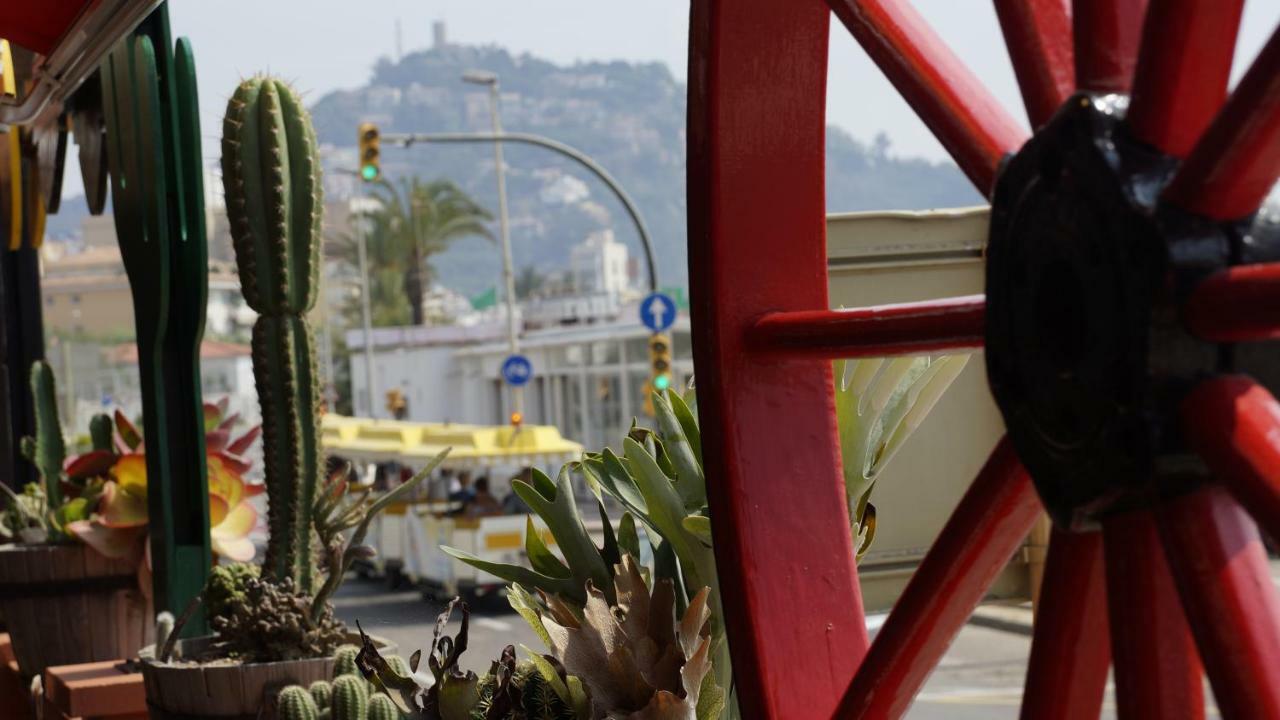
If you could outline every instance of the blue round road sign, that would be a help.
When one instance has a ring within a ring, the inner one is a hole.
[[[533,377],[533,370],[531,362],[526,356],[515,354],[507,357],[502,364],[501,371],[502,376],[507,383],[513,386],[523,386]]]
[[[639,306],[640,318],[645,327],[654,332],[662,332],[674,324],[677,313],[677,307],[675,301],[667,294],[656,292],[645,297]]]

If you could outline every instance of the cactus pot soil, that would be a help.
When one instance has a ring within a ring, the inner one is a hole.
[[[5,619],[20,672],[27,678],[43,672],[46,667],[134,657],[140,648],[152,641],[154,612],[150,601],[138,588],[136,561],[107,559],[81,543],[0,546],[0,613]]]
[[[142,671],[150,717],[154,720],[191,720],[211,718],[222,720],[257,720],[262,716],[267,697],[287,685],[298,684],[305,687],[318,680],[331,680],[335,662],[333,657],[262,663],[243,663],[227,660],[201,663],[176,659],[163,663],[156,661],[153,645],[141,651]],[[174,657],[200,657],[214,640],[214,635],[177,641]],[[385,638],[370,636],[382,653],[395,653],[397,646]],[[349,643],[360,645],[359,635],[348,636]]]

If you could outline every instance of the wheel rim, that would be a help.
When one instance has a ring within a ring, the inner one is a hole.
[[[827,11],[820,2],[697,0],[691,24],[689,148],[690,267],[695,361],[714,534],[740,707],[748,717],[899,717],[1041,509],[1019,455],[1024,457],[1056,522],[1022,709],[1024,717],[1097,717],[1113,645],[1119,712],[1126,719],[1164,706],[1200,718],[1200,657],[1224,717],[1280,716],[1280,612],[1253,517],[1280,537],[1280,406],[1265,388],[1241,375],[1220,343],[1280,338],[1280,264],[1271,264],[1275,232],[1255,213],[1280,174],[1280,35],[1274,36],[1228,99],[1227,80],[1243,0],[1074,0],[994,0],[1036,136],[1027,137],[904,1],[828,0],[835,13],[994,206],[987,305],[968,299],[842,313],[827,311],[822,183]],[[871,647],[867,644],[841,487],[831,396],[829,358],[974,347],[984,320],[994,393],[1011,428],[929,553]],[[1065,145],[1064,125],[1102,121],[1128,147],[1112,167],[1113,182],[1024,204]],[[1122,359],[1094,404],[1072,407],[1079,383],[1039,392],[1036,372],[1081,372],[1081,360],[1069,352],[1110,337],[1088,357]],[[1097,217],[1114,242],[1087,246],[1093,233],[1079,223],[1062,230],[1055,255],[1029,245],[1054,214]],[[1112,427],[1108,463],[1092,465],[1051,446],[1091,448],[1089,427]],[[1065,359],[1016,353],[1019,332],[1035,331]],[[1082,253],[1112,275],[1107,291],[1090,293]],[[1099,330],[1099,322],[1127,302],[1132,311],[1119,329]],[[1141,387],[1128,404],[1115,402],[1128,381]],[[1135,349],[1122,340],[1136,330],[1153,339]],[[1116,420],[1116,409],[1144,414],[1142,423]],[[1021,272],[1025,288],[1007,281]],[[1120,252],[1117,241],[1142,249]]]

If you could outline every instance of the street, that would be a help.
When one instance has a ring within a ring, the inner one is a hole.
[[[915,720],[999,720],[1018,717],[1030,640],[1029,635],[967,624],[924,686],[906,717]],[[443,607],[438,603],[424,601],[416,590],[387,591],[381,582],[353,578],[345,584],[334,603],[340,617],[351,626],[358,619],[366,631],[383,636],[397,643],[404,657],[429,644],[436,616]],[[468,649],[462,660],[463,667],[482,674],[506,644],[525,645],[534,650],[542,650],[540,642],[523,620],[508,608],[504,600],[494,598],[473,609]],[[1115,718],[1113,690],[1109,683],[1102,718]],[[884,616],[873,616],[868,621],[873,636]],[[456,632],[460,618],[456,612],[448,632]],[[1215,708],[1208,707],[1208,717],[1218,717]]]

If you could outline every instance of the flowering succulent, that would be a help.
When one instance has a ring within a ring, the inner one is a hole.
[[[147,479],[144,438],[133,423],[117,410],[114,420],[115,430],[110,447],[98,447],[84,454],[68,459],[64,471],[70,486],[101,489],[86,498],[86,515],[67,524],[68,531],[105,556],[113,558],[138,557],[142,552],[148,522]],[[261,486],[247,483],[242,476],[252,465],[242,456],[257,437],[260,429],[255,426],[232,441],[230,432],[239,419],[237,414],[226,416],[226,403],[205,404],[211,546],[216,554],[229,560],[246,561],[253,558],[254,546],[248,538],[257,521],[257,514],[248,499],[261,492]]]

